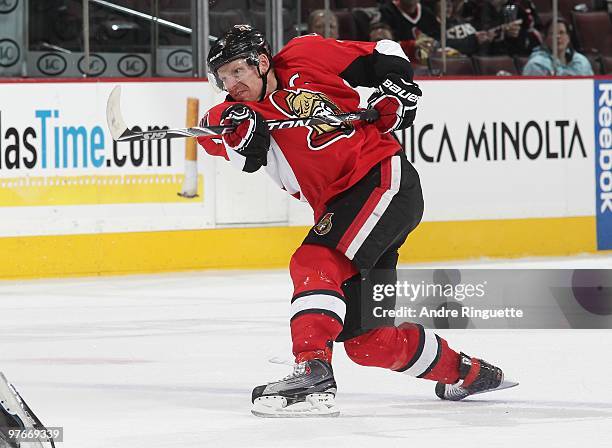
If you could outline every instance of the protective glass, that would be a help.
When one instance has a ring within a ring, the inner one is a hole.
[[[244,82],[253,73],[257,71],[256,67],[248,63],[246,58],[238,58],[223,65],[215,72],[209,69],[208,78],[211,85],[220,91],[228,91],[228,86],[232,86],[240,82]]]

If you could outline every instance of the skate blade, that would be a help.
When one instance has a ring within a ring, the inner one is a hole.
[[[326,417],[335,417],[339,416],[340,412],[335,404],[334,396],[331,394],[311,394],[307,396],[305,401],[288,405],[285,397],[275,396],[261,397],[255,400],[251,412],[255,416],[263,418],[303,418]]]
[[[472,394],[470,395],[475,395],[490,392],[506,389],[518,386],[519,384],[518,382],[510,381],[512,380],[503,379],[499,386],[495,387],[497,388],[490,389]]]

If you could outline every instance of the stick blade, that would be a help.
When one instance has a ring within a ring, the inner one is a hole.
[[[113,140],[117,141],[125,132],[128,129],[122,116],[120,106],[121,86],[117,85],[113,89],[108,99],[106,112],[107,116],[107,123]]]

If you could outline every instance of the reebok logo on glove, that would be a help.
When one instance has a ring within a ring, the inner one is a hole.
[[[407,91],[400,86],[395,83],[388,78],[383,81],[382,86],[387,88],[391,92],[399,97],[404,99],[408,101],[416,103],[419,99],[419,95]],[[408,84],[403,80],[400,81],[412,87],[412,84]]]

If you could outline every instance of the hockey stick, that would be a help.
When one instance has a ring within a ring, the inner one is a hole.
[[[107,121],[113,140],[118,141],[142,141],[177,138],[197,137],[211,135],[218,135],[233,131],[234,126],[203,126],[175,129],[144,131],[140,132],[131,130],[126,125],[121,112],[120,103],[121,87],[117,86],[112,90],[107,103]],[[324,124],[336,125],[356,121],[375,121],[378,117],[378,112],[374,108],[365,110],[334,115],[318,116],[281,120],[271,120],[267,121],[270,131],[275,130]]]

